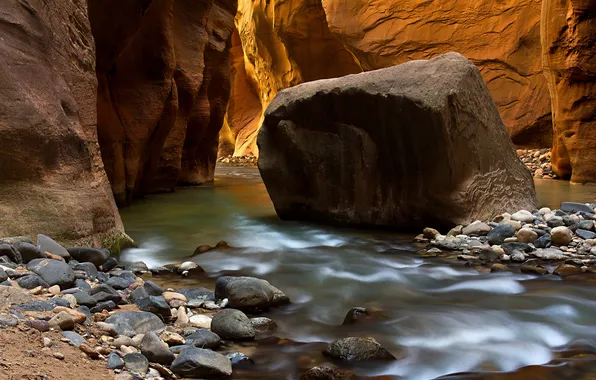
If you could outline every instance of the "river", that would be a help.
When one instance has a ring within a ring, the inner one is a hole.
[[[458,264],[422,257],[414,253],[411,236],[384,231],[343,229],[279,220],[256,169],[230,166],[218,166],[215,184],[196,188],[179,189],[176,193],[152,195],[120,211],[127,231],[139,244],[140,248],[125,251],[121,258],[125,261],[144,260],[150,267],[189,260],[197,246],[225,241],[234,248],[207,252],[193,259],[210,274],[207,280],[180,279],[180,287],[212,282],[220,274],[243,274],[264,278],[287,293],[294,302],[285,308],[268,313],[279,325],[276,336],[295,342],[244,348],[257,364],[247,370],[247,378],[297,379],[300,370],[320,363],[323,359],[318,353],[325,342],[348,336],[373,336],[391,352],[404,358],[388,365],[358,366],[351,369],[364,376],[388,375],[397,378],[426,380],[449,374],[470,371],[513,371],[523,366],[549,363],[561,351],[580,342],[596,346],[596,288],[593,283],[563,281],[555,276],[538,277],[511,273],[489,274]],[[556,208],[562,200],[589,202],[596,200],[596,187],[572,185],[562,181],[540,180],[535,183],[542,205]],[[341,326],[343,319],[349,309],[356,306],[377,310],[384,317],[378,322],[353,326]]]

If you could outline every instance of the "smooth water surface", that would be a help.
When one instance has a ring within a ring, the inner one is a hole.
[[[121,212],[127,231],[142,247],[123,252],[123,261],[143,260],[151,267],[190,259],[197,246],[204,244],[214,245],[222,239],[235,248],[207,252],[193,259],[214,277],[220,273],[238,273],[265,278],[288,294],[294,303],[269,314],[280,326],[276,336],[303,344],[275,347],[264,353],[252,352],[255,368],[269,378],[298,379],[300,364],[309,368],[324,359],[313,354],[320,351],[321,343],[348,336],[373,336],[395,355],[404,358],[389,365],[360,366],[353,369],[364,376],[391,375],[408,379],[428,379],[452,373],[468,371],[511,371],[526,365],[547,363],[561,350],[581,338],[596,345],[596,285],[589,283],[562,281],[556,276],[538,277],[510,273],[486,274],[462,265],[420,257],[410,243],[412,236],[383,231],[341,229],[294,222],[279,221],[256,169],[236,167],[218,167],[215,185],[179,190],[174,194],[152,195]],[[540,200],[544,205],[556,208],[561,200],[595,201],[596,187],[570,185],[564,182],[543,180],[536,183]],[[379,322],[355,326],[340,326],[345,315],[354,305],[380,311],[383,317]],[[308,363],[304,353],[309,353],[313,363]],[[186,280],[185,286],[190,286],[193,280]]]

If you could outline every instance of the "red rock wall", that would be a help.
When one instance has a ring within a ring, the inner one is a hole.
[[[233,19],[236,9],[236,0],[215,1],[210,0],[89,0],[89,12],[93,33],[97,43],[98,113],[98,131],[103,160],[118,204],[128,204],[132,198],[156,191],[168,191],[180,184],[198,184],[212,180],[218,145],[217,135],[221,126],[229,91],[229,69],[227,53],[233,28]]]
[[[0,6],[0,236],[21,235],[34,236],[38,233],[44,233],[66,244],[82,244],[109,246],[126,236],[105,174],[98,147],[96,129],[96,100],[97,84],[95,73],[94,44],[87,16],[87,4],[82,0],[60,2],[45,0],[2,0]]]
[[[553,168],[562,178],[569,178],[575,182],[596,182],[596,2],[592,0],[544,0],[543,6],[542,21],[543,63],[552,99],[552,110],[554,125],[554,135],[552,155]]]

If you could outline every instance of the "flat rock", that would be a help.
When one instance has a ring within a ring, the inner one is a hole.
[[[186,337],[186,345],[207,349],[214,349],[218,348],[221,344],[221,338],[215,333],[205,328],[201,328]]]
[[[143,377],[144,378],[149,368],[149,362],[147,358],[143,355],[139,353],[131,353],[124,356],[123,360],[127,369],[134,373]]]
[[[172,364],[171,369],[175,374],[181,377],[198,378],[223,377],[229,377],[232,373],[232,365],[230,360],[223,355],[210,350],[192,347],[190,347],[181,352]]]
[[[149,312],[121,312],[115,314],[111,317],[107,318],[105,322],[113,325],[116,332],[120,335],[125,335],[131,337],[140,334],[144,334],[152,331],[158,333],[165,329],[165,325],[159,317]]]
[[[49,237],[42,234],[37,235],[36,243],[42,252],[48,252],[55,255],[59,256],[65,259],[69,259],[71,257],[69,252],[61,245]]]
[[[109,250],[105,249],[100,249],[85,247],[72,247],[67,249],[67,250],[72,258],[80,262],[88,262],[93,263],[96,267],[100,267],[102,265],[107,261],[110,256]]]
[[[186,288],[178,290],[178,292],[184,295],[187,299],[188,307],[195,308],[200,307],[207,301],[214,301],[215,297],[214,292],[208,289],[201,287],[195,287],[193,288]]]
[[[509,224],[500,224],[489,232],[487,235],[489,244],[492,245],[499,245],[503,243],[505,239],[514,236],[516,232],[516,228]]]
[[[581,211],[586,212],[591,214],[595,214],[596,212],[592,207],[586,204],[574,202],[562,202],[560,208],[562,211],[570,213],[576,213]]]
[[[374,338],[364,338],[350,337],[331,342],[322,353],[326,356],[344,361],[377,361],[396,360],[396,358],[379,344]]]
[[[117,354],[117,353],[113,352],[108,355],[106,366],[109,369],[120,369],[124,368],[125,364],[121,357]]]
[[[480,221],[476,221],[464,227],[462,231],[463,234],[469,236],[485,236],[491,231],[491,227],[486,223]]]
[[[33,289],[39,286],[43,287],[44,288],[48,288],[51,286],[39,276],[35,274],[30,274],[32,275],[26,275],[18,278],[16,282],[20,285],[19,286],[25,289]]]
[[[255,330],[252,325],[250,320],[242,311],[233,309],[224,309],[214,316],[211,323],[211,330],[223,339],[236,340],[240,340],[255,339]]]
[[[136,301],[135,303],[140,310],[149,312],[160,315],[164,318],[171,318],[171,311],[170,307],[163,296],[150,296]]]
[[[581,229],[577,229],[575,232],[575,234],[583,239],[596,239],[596,233],[591,231]]]
[[[81,344],[86,343],[86,339],[84,338],[79,334],[75,332],[71,331],[63,331],[62,335],[67,339],[68,339],[73,346],[77,347],[77,348],[81,346]]]
[[[141,343],[141,353],[151,362],[168,365],[174,361],[175,357],[173,353],[166,346],[155,332],[152,331],[145,333]]]
[[[64,262],[48,259],[35,259],[27,264],[27,268],[38,275],[51,286],[55,285],[59,285],[61,289],[66,289],[72,286],[75,281],[75,275],[73,270],[69,265]]]

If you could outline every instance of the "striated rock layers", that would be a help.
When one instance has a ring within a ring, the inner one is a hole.
[[[552,155],[553,168],[558,175],[576,182],[596,182],[596,3],[592,0],[543,0],[542,25],[543,63],[552,99],[552,110],[554,126],[554,135]]]
[[[407,0],[402,1],[338,0],[280,0],[262,1],[240,0],[235,23],[240,33],[232,51],[234,65],[232,94],[227,119],[227,138],[234,140],[237,155],[256,153],[254,139],[264,110],[279,90],[304,82],[382,68],[416,59],[428,59],[453,50],[463,54],[478,66],[514,142],[521,147],[549,147],[552,139],[549,92],[541,70],[540,12],[541,2],[537,0],[520,0],[513,2],[474,2],[459,0],[450,2]]]
[[[126,204],[134,197],[157,191],[168,191],[179,185],[194,185],[213,180],[218,144],[218,134],[222,125],[230,90],[229,52],[234,16],[237,6],[236,0],[89,0],[89,15],[97,46],[98,110],[98,132],[104,165],[118,204]]]
[[[538,204],[531,175],[518,158],[497,110],[477,68],[466,58],[456,53],[450,53],[428,61],[414,61],[390,68],[334,79],[322,80],[303,84],[281,91],[266,110],[264,122],[258,137],[260,172],[280,218],[321,221],[336,224],[386,226],[409,229],[428,225],[451,226],[489,218],[500,213],[535,208]]]
[[[32,237],[38,233],[44,233],[66,244],[111,246],[126,237],[102,164],[96,134],[96,87],[94,45],[88,20],[86,2],[81,0],[54,2],[39,0],[2,0],[0,6],[0,236],[23,235]]]

